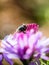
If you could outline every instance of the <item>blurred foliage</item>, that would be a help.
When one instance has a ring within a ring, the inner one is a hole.
[[[49,60],[45,61],[47,60],[40,59],[41,65],[49,65]]]
[[[0,39],[3,39],[2,35],[0,35]]]
[[[21,64],[15,63],[13,64],[15,65],[19,65]]]
[[[46,61],[42,59],[40,59],[40,62],[36,60],[36,62],[41,64],[42,65],[49,65],[49,60],[47,61]],[[20,64],[19,64],[15,62],[14,65],[22,65]],[[34,62],[34,61],[33,60],[33,62]]]
[[[49,59],[47,62],[47,65],[49,65]]]
[[[18,5],[23,9],[27,11],[26,16],[27,16],[31,19],[35,20],[35,22],[41,25],[42,25],[46,22],[49,21],[49,0],[15,0],[13,1],[17,2]],[[25,14],[24,13],[24,15],[25,15]]]

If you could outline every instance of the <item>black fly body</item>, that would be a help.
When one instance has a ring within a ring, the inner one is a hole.
[[[25,33],[25,32],[27,28],[28,27],[24,24],[19,27],[18,28],[16,31]]]

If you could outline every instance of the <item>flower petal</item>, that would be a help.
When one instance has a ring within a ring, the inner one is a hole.
[[[1,63],[3,59],[3,55],[1,54],[0,54],[0,61]]]
[[[1,65],[3,65],[1,61],[0,64]]]
[[[11,65],[13,65],[13,64],[12,60],[7,57],[6,54],[3,54],[5,60]]]

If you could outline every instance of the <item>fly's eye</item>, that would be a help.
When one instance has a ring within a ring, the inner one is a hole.
[[[27,28],[26,25],[21,25],[23,26],[20,26],[19,30],[20,32],[24,32]]]

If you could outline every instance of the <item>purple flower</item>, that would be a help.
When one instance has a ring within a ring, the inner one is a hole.
[[[1,44],[2,48],[5,50],[3,52],[2,54],[3,54],[3,56],[6,59],[6,61],[8,61],[8,62],[11,63],[11,62],[9,62],[9,61],[11,61],[10,59],[15,59],[15,58],[18,58],[22,60],[27,60],[31,58],[38,59],[41,58],[45,60],[49,60],[49,57],[46,54],[49,53],[49,38],[46,38],[46,37],[42,37],[42,32],[39,31],[36,31],[37,29],[35,25],[33,29],[30,24],[31,29],[29,28],[27,29],[27,31],[24,33],[23,32],[16,32],[13,34],[8,35],[2,40],[2,45]],[[2,55],[1,58],[2,58]],[[34,28],[35,28],[35,29]],[[36,32],[35,31],[36,31]],[[11,64],[12,65],[12,64]]]
[[[25,34],[23,32],[19,33],[16,33],[16,32],[12,35],[13,34],[9,35],[2,40],[2,47],[8,52],[4,52],[8,58],[13,58],[11,59],[15,58],[26,59],[30,59],[32,55],[33,58],[41,58],[47,60],[49,60],[49,57],[47,56],[46,55],[47,52],[48,54],[49,50],[49,46],[48,48],[49,42],[49,37],[48,39],[44,37],[43,39],[42,37],[42,33],[39,31],[38,30],[35,34],[33,29],[32,28],[29,32],[28,30]]]

